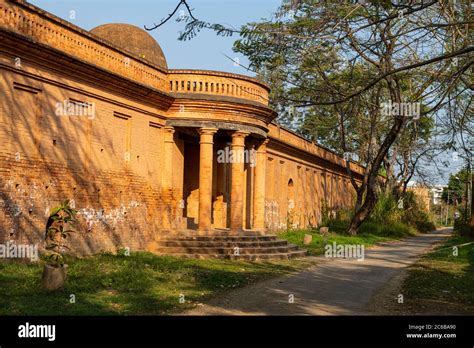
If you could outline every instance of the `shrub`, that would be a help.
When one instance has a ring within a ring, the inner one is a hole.
[[[382,235],[381,230],[381,226],[380,224],[373,221],[367,220],[361,225],[360,230],[359,232],[365,234],[369,234],[369,233],[377,235]]]
[[[402,220],[415,227],[418,231],[423,232],[428,232],[436,228],[430,216],[422,207],[422,203],[416,195],[412,192],[406,192],[403,198],[404,202],[404,208],[401,216]]]
[[[401,237],[415,234],[417,231],[422,232],[428,232],[436,228],[429,214],[423,208],[422,202],[418,198],[413,192],[406,192],[403,197],[403,205],[401,206],[393,194],[382,192],[379,196],[371,216],[360,226],[360,233],[365,234],[373,234],[383,236]],[[352,216],[352,211],[347,209],[341,209],[336,212],[336,216],[332,217],[329,211],[327,204],[323,201],[322,210],[322,222],[320,226],[328,226],[330,231],[343,235],[346,231]]]
[[[454,222],[454,231],[461,236],[463,236],[474,237],[474,230],[473,226],[470,226],[469,222],[465,215],[464,216],[465,212],[461,210],[461,216],[457,219]]]
[[[388,223],[393,222],[400,221],[402,212],[398,207],[398,202],[392,194],[382,192],[379,196],[373,211],[371,215],[371,220],[382,223]]]
[[[413,227],[405,223],[399,221],[388,224],[382,224],[374,221],[368,220],[363,223],[360,228],[360,233],[365,234],[372,234],[382,236],[398,237],[402,237],[416,234],[417,230]]]
[[[326,223],[327,228],[328,226],[330,231],[340,234],[344,234],[346,231],[348,227],[349,223],[349,219],[342,219],[337,217],[334,219],[328,220],[327,225]]]

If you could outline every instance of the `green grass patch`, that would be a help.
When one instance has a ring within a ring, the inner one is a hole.
[[[371,246],[377,243],[397,240],[409,236],[415,235],[417,232],[413,227],[400,223],[395,223],[384,225],[371,222],[367,222],[362,225],[359,234],[352,236],[343,234],[347,227],[347,222],[339,220],[334,220],[329,223],[329,229],[331,232],[325,236],[316,231],[302,230],[292,230],[278,233],[278,238],[286,239],[291,243],[296,245],[308,251],[309,255],[320,255],[324,254],[324,245],[336,242],[336,244],[360,244],[366,247]],[[312,235],[312,242],[308,245],[303,245],[304,236],[307,234]]]
[[[125,256],[105,254],[79,259],[68,259],[68,278],[63,289],[53,292],[42,290],[40,286],[40,280],[43,267],[42,263],[31,264],[6,261],[0,262],[0,315],[159,315],[177,312],[190,308],[196,303],[230,289],[241,287],[260,280],[294,271],[304,266],[308,261],[301,260],[262,262],[245,262],[213,259],[205,260],[187,259],[154,255],[145,251]],[[70,294],[75,294],[76,303],[70,303]],[[184,295],[185,303],[180,303],[180,294]]]
[[[406,308],[409,312],[418,313],[474,314],[474,237],[456,236],[452,237],[445,243],[426,255],[409,269],[407,277],[402,286],[406,301]],[[455,251],[454,246],[457,246],[457,257]]]

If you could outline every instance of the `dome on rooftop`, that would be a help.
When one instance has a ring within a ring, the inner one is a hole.
[[[128,24],[112,23],[114,24],[106,24],[98,26],[90,30],[91,33],[110,43],[150,62],[163,69],[168,69],[166,60],[162,50],[159,45],[148,32],[138,27]]]

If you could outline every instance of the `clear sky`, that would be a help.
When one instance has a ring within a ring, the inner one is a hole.
[[[127,23],[141,27],[145,25],[149,27],[159,22],[174,10],[180,0],[30,0],[31,3],[84,29],[89,30],[99,25],[109,23]],[[186,69],[203,69],[224,71],[248,75],[254,75],[229,60],[225,55],[239,60],[242,65],[247,66],[247,61],[244,57],[234,53],[231,47],[238,36],[226,37],[221,37],[210,31],[203,31],[195,38],[189,41],[177,41],[179,33],[184,27],[184,23],[177,23],[174,18],[163,26],[153,31],[149,32],[161,46],[166,57],[169,68]],[[270,18],[283,0],[188,0],[189,5],[194,9],[193,13],[198,19],[213,23],[219,23],[238,28],[243,24],[263,18]],[[461,160],[451,161],[449,168],[445,168],[443,175],[435,182],[441,184],[446,183],[450,173],[458,171],[464,164]],[[445,154],[439,159],[450,160],[451,154]],[[74,10],[75,18],[69,16]],[[185,10],[184,5],[180,9]]]
[[[31,3],[88,31],[98,25],[109,23],[125,23],[135,25],[141,28],[145,25],[149,27],[159,22],[175,9],[180,0],[36,0],[30,0]],[[202,31],[196,38],[185,42],[177,40],[179,33],[184,27],[184,23],[175,22],[174,18],[156,30],[149,32],[161,46],[166,57],[169,68],[186,69],[184,68],[197,69],[217,70],[249,75],[253,75],[224,56],[224,54],[234,59],[238,57],[241,64],[247,66],[245,58],[232,52],[232,46],[237,37],[219,37],[212,31]],[[237,28],[241,25],[251,21],[257,21],[262,18],[270,18],[281,3],[281,0],[188,0],[189,5],[194,8],[193,15],[199,19],[214,23],[228,24]],[[70,11],[75,11],[75,19],[70,19]],[[185,10],[183,5],[180,9]]]

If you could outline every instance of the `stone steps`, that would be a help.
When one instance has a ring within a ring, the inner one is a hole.
[[[265,232],[261,231],[247,230],[241,231],[236,234],[232,234],[229,229],[218,229],[206,234],[200,236],[208,237],[212,236],[219,237],[230,237],[234,236],[243,237],[264,237],[268,236],[273,237],[277,236],[270,234],[266,234]],[[166,237],[176,238],[177,237],[193,237],[201,235],[195,230],[189,229],[172,230],[166,229],[162,229],[164,230],[160,230],[161,238]]]
[[[281,240],[247,241],[233,241],[231,240],[227,241],[205,240],[160,240],[160,246],[169,247],[224,247],[231,248],[238,247],[242,248],[261,247],[273,247],[284,246],[289,243],[285,240]]]
[[[224,232],[211,233],[206,235],[200,235],[193,231],[185,230],[183,234],[177,233],[162,235],[156,238],[157,245],[152,251],[159,255],[167,255],[192,258],[215,258],[252,261],[257,260],[280,259],[288,259],[296,257],[302,257],[306,255],[306,251],[298,249],[297,245],[289,244],[287,240],[278,239],[276,235],[246,234],[230,235],[228,231]]]
[[[298,249],[296,245],[287,245],[275,247],[256,247],[252,248],[244,247],[186,247],[181,246],[177,247],[158,247],[155,251],[158,253],[171,253],[175,254],[178,253],[201,254],[207,254],[205,255],[216,254],[230,255],[239,254],[275,254],[288,252],[295,251]]]
[[[287,260],[293,258],[305,257],[307,254],[305,250],[297,250],[295,251],[282,253],[268,254],[245,254],[235,255],[213,254],[200,254],[178,253],[156,253],[159,255],[163,255],[181,257],[188,258],[205,259],[210,258],[225,259],[247,261],[272,260]]]
[[[160,236],[155,239],[160,242],[163,241],[203,241],[210,242],[208,241],[225,242],[257,242],[272,241],[276,240],[276,235],[256,236],[222,235],[223,236],[215,235],[210,235],[206,236],[202,235],[196,235],[194,236],[181,236],[177,235],[169,236],[171,235]]]

